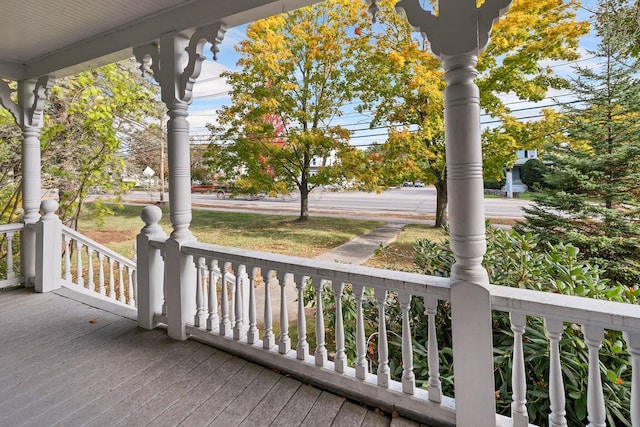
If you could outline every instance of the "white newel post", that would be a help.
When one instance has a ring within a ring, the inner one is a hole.
[[[167,130],[169,175],[169,198],[170,220],[173,230],[165,244],[166,257],[165,268],[168,333],[172,338],[183,340],[187,338],[186,325],[193,322],[195,312],[196,272],[192,257],[181,253],[181,245],[195,239],[189,229],[192,216],[191,209],[190,143],[189,125],[186,119],[191,102],[193,85],[200,73],[202,62],[205,58],[201,53],[206,42],[211,43],[214,58],[225,31],[224,23],[215,23],[190,32],[164,34],[158,42],[140,46],[134,49],[134,54],[142,66],[143,72],[152,72],[155,79],[161,86],[162,99],[168,110]]]
[[[57,201],[53,200],[44,200],[41,204],[42,216],[37,223],[33,225],[34,232],[36,239],[35,264],[36,268],[35,275],[35,291],[41,293],[61,288],[62,272],[61,264],[62,260],[62,224],[55,212],[56,212],[59,206]]]
[[[495,426],[495,388],[493,372],[493,353],[491,312],[488,274],[481,264],[486,249],[482,165],[479,90],[475,84],[477,56],[486,47],[493,22],[508,9],[511,0],[488,0],[480,7],[476,7],[476,0],[440,0],[438,17],[420,7],[419,0],[401,0],[397,5],[398,9],[404,10],[410,23],[430,41],[433,53],[442,60],[447,86],[444,93],[445,117],[445,130],[451,247],[456,260],[451,272],[451,296],[456,412],[456,425],[463,427]]]
[[[137,276],[138,292],[137,296],[138,312],[138,325],[143,328],[151,330],[156,326],[153,315],[162,313],[162,306],[164,298],[163,290],[164,278],[164,263],[161,251],[150,246],[150,240],[166,240],[167,236],[158,223],[163,215],[160,208],[156,206],[146,206],[141,213],[141,218],[145,225],[136,239],[137,257]]]
[[[46,98],[54,80],[46,76],[36,80],[19,81],[17,85],[18,102],[16,103],[11,99],[12,91],[6,82],[0,80],[0,104],[8,109],[23,132],[22,155],[22,205],[24,212],[23,220],[25,228],[21,235],[21,273],[25,281],[25,287],[34,286],[36,271],[36,241],[35,230],[29,226],[36,223],[40,218],[41,184],[41,166],[40,135],[43,123],[43,111]]]

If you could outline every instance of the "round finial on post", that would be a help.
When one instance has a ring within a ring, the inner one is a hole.
[[[145,224],[145,228],[152,227],[158,223],[162,217],[162,210],[158,206],[152,205],[144,207],[141,213],[141,219]]]
[[[140,231],[143,234],[149,235],[155,234],[162,231],[162,227],[158,224],[162,218],[162,209],[154,205],[145,206],[140,215],[140,217],[145,224]]]
[[[40,209],[43,215],[42,216],[43,219],[50,219],[56,217],[55,212],[58,210],[59,206],[58,202],[52,199],[47,199],[42,201]]]

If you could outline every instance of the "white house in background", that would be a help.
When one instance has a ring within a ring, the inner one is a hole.
[[[317,174],[318,170],[322,167],[328,167],[332,166],[336,163],[337,159],[335,150],[332,150],[330,154],[324,157],[318,156],[314,156],[310,161],[310,175],[313,176]]]
[[[521,180],[521,172],[522,168],[527,161],[538,158],[538,154],[536,149],[524,150],[519,150],[515,153],[517,158],[514,164],[511,168],[506,168],[506,184],[500,189],[505,192],[508,198],[512,198],[514,193],[522,193],[526,191],[527,187]]]

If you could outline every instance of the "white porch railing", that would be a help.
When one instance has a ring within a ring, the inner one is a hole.
[[[62,278],[67,285],[83,288],[122,303],[135,307],[137,291],[136,274],[136,262],[125,257],[94,241],[66,226],[62,226],[63,259]]]
[[[588,349],[588,372],[587,411],[590,426],[606,426],[606,413],[599,356],[599,350],[607,331],[622,331],[631,360],[632,377],[631,390],[630,417],[631,426],[640,426],[640,307],[636,305],[499,286],[491,286],[492,309],[510,313],[511,326],[514,336],[512,383],[512,416],[515,426],[528,426],[528,416],[526,402],[526,394],[527,390],[523,344],[527,315],[543,319],[549,343],[549,375],[548,384],[550,411],[548,420],[550,426],[566,426],[565,411],[565,393],[559,344],[564,328],[577,326],[581,327],[583,339]]]
[[[179,259],[173,259],[162,268],[169,246],[165,235],[149,232],[145,251],[139,246],[139,253],[145,252],[146,280],[140,282],[141,294],[151,295],[148,302],[138,301],[147,307],[152,319],[145,324],[150,328],[159,323],[172,324],[171,316],[182,315],[183,325],[187,335],[257,362],[289,373],[315,384],[372,405],[434,425],[455,425],[455,400],[443,395],[439,377],[439,348],[436,338],[436,308],[439,301],[450,300],[449,279],[305,259],[193,242],[179,244]],[[564,325],[581,327],[589,353],[588,417],[592,426],[605,426],[605,405],[598,353],[605,330],[623,331],[631,359],[632,373],[630,425],[640,427],[640,306],[496,286],[490,286],[493,310],[509,312],[514,336],[512,384],[512,418],[497,416],[497,425],[527,426],[525,358],[522,345],[527,315],[544,319],[548,340],[550,375],[548,380],[550,401],[549,426],[565,426],[565,393],[558,344]],[[397,296],[401,307],[402,381],[393,381],[389,371],[387,322],[377,322],[377,370],[375,374],[369,372],[363,303],[366,289],[372,289],[377,307],[377,319],[385,319],[390,294]],[[428,318],[427,356],[419,356],[412,349],[412,335],[409,309],[412,298],[423,298]],[[351,361],[346,356],[343,308],[345,286],[350,286],[356,303],[356,355]],[[303,291],[306,285],[313,286],[315,307],[313,331],[307,327],[307,316],[303,302]],[[335,295],[333,331],[329,337],[323,306],[323,291]],[[425,357],[419,364],[428,366],[429,376],[425,389],[417,387],[413,370],[417,357]],[[296,301],[296,339],[292,340],[287,313],[289,296],[294,288]],[[196,273],[170,277],[194,277],[189,281],[174,283],[163,280],[177,264]],[[327,340],[335,342],[335,353],[331,361],[327,352]],[[312,349],[307,338],[311,332],[315,333],[316,345]],[[147,217],[147,230],[154,230],[154,222]],[[469,363],[474,364],[474,354],[468,354]],[[278,320],[271,314],[278,309]],[[170,293],[163,287],[174,288]]]
[[[0,254],[2,262],[0,269],[1,274],[0,279],[0,289],[18,284],[23,282],[23,278],[20,274],[19,268],[16,268],[16,262],[20,259],[14,252],[14,246],[15,242],[19,242],[20,237],[20,233],[24,228],[24,224],[20,223],[0,225]]]

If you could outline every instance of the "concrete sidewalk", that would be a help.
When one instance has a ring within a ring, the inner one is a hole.
[[[396,222],[390,222],[354,239],[328,252],[316,257],[316,259],[358,265],[362,264],[374,255],[376,250],[379,249],[381,244],[385,246],[394,241],[398,235],[406,225],[406,223]]]

